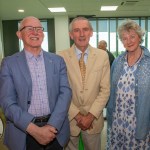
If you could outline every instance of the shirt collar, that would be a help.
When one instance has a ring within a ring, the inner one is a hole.
[[[77,56],[81,56],[82,51],[80,50],[75,46],[75,52]],[[84,53],[86,54],[84,55],[88,55],[89,51],[89,46],[88,46]]]
[[[35,56],[30,52],[24,49],[25,53],[25,54],[28,60],[29,59],[30,60],[34,58],[39,60],[40,59],[44,58],[43,57],[43,50],[40,50],[42,51],[38,54],[40,55]]]

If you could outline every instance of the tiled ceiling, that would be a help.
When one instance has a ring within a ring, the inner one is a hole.
[[[26,16],[30,16],[32,15],[39,18],[52,18],[56,16],[54,15],[60,15],[60,13],[51,13],[48,9],[48,7],[65,7],[67,11],[66,13],[61,13],[61,15],[67,15],[70,17],[74,17],[78,15],[88,16],[103,17],[121,17],[134,16],[132,17],[138,16],[136,17],[143,16],[150,16],[150,0],[0,0],[0,19],[5,20],[17,19],[21,19]],[[99,8],[103,5],[117,5],[119,6],[116,12],[101,12]],[[23,13],[18,13],[17,10],[19,9],[23,9],[26,11]]]

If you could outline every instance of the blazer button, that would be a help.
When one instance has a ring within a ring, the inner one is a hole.
[[[32,102],[30,101],[26,102],[29,104]]]

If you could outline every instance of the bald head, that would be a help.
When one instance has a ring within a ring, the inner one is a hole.
[[[103,50],[107,50],[107,42],[105,40],[101,40],[100,42],[99,40],[98,47],[98,48]]]

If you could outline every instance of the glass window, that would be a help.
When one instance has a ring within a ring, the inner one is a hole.
[[[117,36],[116,33],[116,20],[112,19],[110,19],[110,38],[109,43],[108,47],[109,45],[109,50],[115,55],[113,56],[117,56],[116,51],[117,53],[116,40],[117,40],[116,37]]]
[[[108,47],[109,47],[108,38],[108,32],[109,34],[108,29],[108,19],[100,19],[102,20],[98,20],[98,41],[104,40],[108,43]]]
[[[94,47],[97,47],[97,36],[96,29],[97,31],[96,25],[96,21],[92,21],[91,19],[90,23],[92,24],[93,30],[93,35],[90,39],[89,44]]]
[[[93,32],[93,35],[90,39],[89,44],[93,47],[97,48],[97,33],[95,32]]]
[[[141,24],[140,25],[143,30],[146,31],[145,28],[145,19],[141,19]],[[144,41],[143,41],[142,45],[145,46],[146,44],[145,38],[146,34],[143,38]]]
[[[143,30],[147,31],[146,35],[144,37],[144,43],[143,41],[142,45],[148,47],[146,48],[150,49],[150,17],[142,17],[136,18],[138,17],[133,18],[133,17],[131,18],[96,18],[91,20],[91,21],[93,28],[94,33],[92,37],[91,38],[90,43],[93,47],[97,47],[97,45],[100,40],[104,40],[106,41],[108,46],[107,45],[108,50],[109,50],[116,56],[117,56],[123,52],[125,51],[125,49],[123,45],[118,36],[117,31],[118,26],[126,19],[131,19],[135,21],[140,25]]]
[[[124,53],[125,49],[122,42],[121,41],[119,37],[120,36],[117,36],[118,44],[118,55],[120,55],[123,51]],[[126,19],[124,18],[119,18],[118,21],[118,28],[121,24],[121,23]]]

